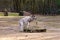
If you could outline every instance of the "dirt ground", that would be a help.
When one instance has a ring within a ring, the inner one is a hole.
[[[37,26],[43,27],[47,29],[47,31],[45,32],[33,33],[19,32],[19,27],[18,22],[20,18],[20,17],[17,16],[13,17],[14,16],[2,17],[1,15],[0,20],[0,40],[60,40],[60,18],[59,20],[60,16],[39,16],[38,14],[37,19],[38,24],[36,24],[36,21],[31,22],[30,25],[32,26],[34,25]],[[33,24],[33,25],[32,25],[32,24]]]

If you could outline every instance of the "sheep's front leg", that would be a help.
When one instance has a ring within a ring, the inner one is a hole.
[[[22,32],[24,31],[24,27],[23,22],[20,22],[19,25],[19,31]]]
[[[27,29],[30,25],[29,22],[27,22]]]

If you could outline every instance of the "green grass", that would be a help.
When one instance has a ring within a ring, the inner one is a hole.
[[[10,12],[9,11],[8,16],[18,16],[18,13],[14,13]],[[0,16],[4,16],[3,12],[0,12]]]
[[[3,12],[0,12],[0,16],[4,16]]]
[[[8,16],[18,16],[18,13],[9,13]]]

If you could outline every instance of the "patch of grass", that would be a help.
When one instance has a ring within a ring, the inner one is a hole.
[[[8,16],[18,16],[18,13],[9,13]]]
[[[19,13],[8,12],[8,16],[18,16]],[[4,13],[2,12],[0,12],[0,16],[4,16]]]
[[[4,16],[3,12],[0,12],[0,16]]]

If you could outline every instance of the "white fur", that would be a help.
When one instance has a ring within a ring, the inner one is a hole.
[[[27,16],[19,20],[19,30],[22,31],[24,30],[24,24],[26,24],[26,27],[29,27],[29,20],[34,20],[31,16]]]

